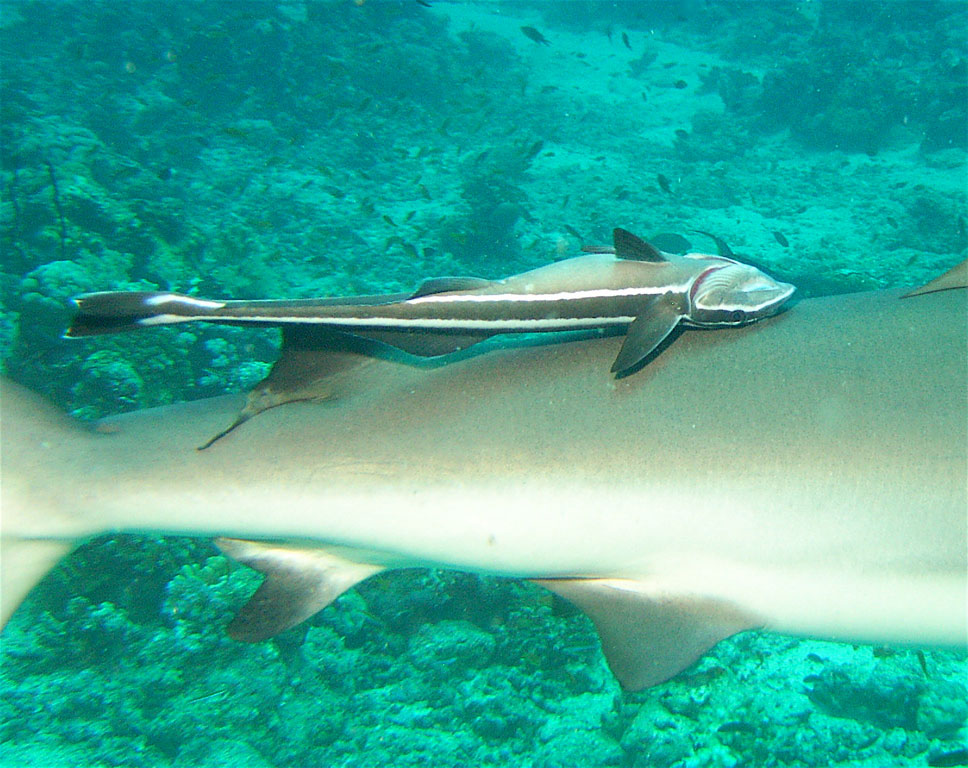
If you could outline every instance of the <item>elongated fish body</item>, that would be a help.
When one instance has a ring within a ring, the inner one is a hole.
[[[418,355],[436,356],[462,349],[495,334],[575,331],[628,326],[627,341],[612,367],[617,374],[630,370],[648,356],[680,323],[700,328],[744,325],[776,313],[793,292],[793,286],[775,281],[758,269],[724,257],[690,253],[684,257],[663,254],[630,233],[616,229],[614,253],[592,254],[563,261],[498,281],[469,278],[429,279],[414,294],[380,297],[313,299],[289,301],[217,301],[171,293],[117,292],[86,294],[75,299],[79,311],[66,335],[79,336],[165,324],[200,321],[240,324],[316,325],[376,339]]]
[[[109,419],[98,432],[84,431],[9,382],[3,384],[2,607],[5,617],[47,569],[77,541],[108,530],[153,531],[221,537],[224,551],[268,573],[265,586],[232,627],[234,635],[254,641],[310,615],[350,585],[383,568],[426,565],[535,579],[583,607],[597,624],[609,663],[626,686],[636,688],[662,681],[686,666],[717,640],[745,627],[760,626],[798,634],[867,641],[962,645],[966,642],[966,443],[966,290],[900,298],[896,291],[807,300],[751,329],[682,335],[675,355],[660,356],[639,375],[616,380],[605,370],[623,341],[609,338],[499,349],[429,371],[380,359],[347,371],[340,396],[326,403],[293,403],[267,412],[202,453],[194,448],[238,408],[237,397],[186,404]],[[234,539],[282,541],[278,547]]]

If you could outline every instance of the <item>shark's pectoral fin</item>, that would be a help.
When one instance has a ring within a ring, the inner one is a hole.
[[[304,621],[328,605],[343,593],[370,576],[382,570],[382,566],[354,562],[320,549],[303,549],[247,540],[220,538],[215,543],[224,554],[264,574],[266,578],[228,627],[230,638],[245,642],[258,642],[269,638]]]
[[[650,298],[643,311],[629,326],[625,340],[611,369],[612,373],[621,374],[629,370],[650,355],[676,327],[685,314],[682,296],[671,293]]]
[[[760,623],[752,616],[721,600],[700,596],[665,594],[636,581],[617,579],[546,579],[534,581],[581,608],[595,624],[608,665],[624,688],[637,690],[661,683],[687,668],[719,641],[737,632],[755,627]]]

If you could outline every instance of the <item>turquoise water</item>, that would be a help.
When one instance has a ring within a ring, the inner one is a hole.
[[[2,103],[2,306],[0,334],[6,372],[83,418],[238,391],[262,379],[278,350],[276,333],[198,326],[68,342],[60,338],[74,294],[105,289],[177,290],[237,299],[404,291],[432,275],[504,276],[580,253],[581,244],[608,243],[615,225],[652,239],[675,234],[711,251],[704,229],[810,296],[922,283],[966,257],[967,5],[961,2],[377,2],[5,2],[0,8]],[[461,765],[772,766],[968,764],[964,653],[839,644],[749,632],[725,641],[682,675],[647,692],[623,693],[606,666],[591,625],[579,612],[535,587],[508,580],[433,571],[393,572],[367,581],[309,622],[267,643],[243,646],[226,638],[224,625],[258,581],[204,541],[119,535],[88,542],[57,568],[4,630],[0,674],[0,756],[6,766],[294,766]]]

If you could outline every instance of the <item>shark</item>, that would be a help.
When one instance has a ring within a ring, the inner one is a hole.
[[[496,334],[561,332],[626,327],[626,338],[610,369],[619,376],[637,368],[678,327],[713,328],[747,325],[776,313],[795,291],[794,286],[775,280],[759,269],[726,256],[692,253],[680,256],[663,252],[622,228],[613,231],[614,246],[496,281],[464,276],[425,280],[412,294],[292,300],[214,300],[166,292],[97,292],[76,297],[77,312],[65,336],[78,337],[176,323],[202,321],[249,325],[312,326],[365,337],[418,356],[434,357],[460,351]]]
[[[113,416],[90,428],[73,421],[39,396],[6,379],[0,383],[0,423],[3,435],[0,493],[0,617],[4,622],[49,569],[79,542],[107,531],[157,532],[215,538],[224,552],[265,575],[246,607],[227,623],[230,636],[257,643],[311,616],[368,576],[388,569],[429,566],[532,580],[582,608],[597,628],[606,660],[623,686],[639,690],[675,676],[726,636],[755,626],[794,635],[867,642],[963,648],[968,640],[968,292],[961,283],[903,299],[898,289],[809,299],[750,327],[681,335],[674,355],[660,355],[636,375],[617,379],[607,371],[625,340],[613,335],[542,344],[520,337],[442,365],[427,367],[338,348],[332,353],[360,360],[332,371],[320,397],[273,408],[204,452],[194,447],[240,407],[236,395]]]

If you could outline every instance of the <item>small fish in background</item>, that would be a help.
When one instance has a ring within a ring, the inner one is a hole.
[[[580,233],[573,227],[565,223],[563,226],[564,230],[574,237],[580,242],[584,243],[584,239]]]
[[[540,152],[544,145],[543,140],[539,140],[535,142],[525,154],[525,160],[532,160]]]
[[[431,3],[427,2],[427,0],[416,0],[417,4],[421,6],[426,8],[430,8],[433,7]]]
[[[925,654],[922,650],[918,649],[916,652],[916,656],[920,666],[926,678],[929,676],[927,663]]]
[[[789,242],[782,232],[778,231],[772,231],[773,236],[779,245],[780,244],[783,248],[789,247]]]
[[[682,140],[687,140],[689,137],[689,132],[683,129],[676,129],[675,132],[677,139]]]
[[[688,87],[688,83],[684,80],[680,79],[673,84],[676,89],[684,89]]]
[[[670,181],[667,177],[660,173],[656,177],[659,185],[662,190],[667,193],[672,194],[672,190]]]
[[[623,32],[622,35],[622,39],[625,46],[630,50],[632,50],[632,47],[628,36],[627,33]]]
[[[550,46],[550,42],[546,39],[540,31],[533,27],[529,26],[522,26],[520,29],[524,35],[536,43],[548,46]]]

